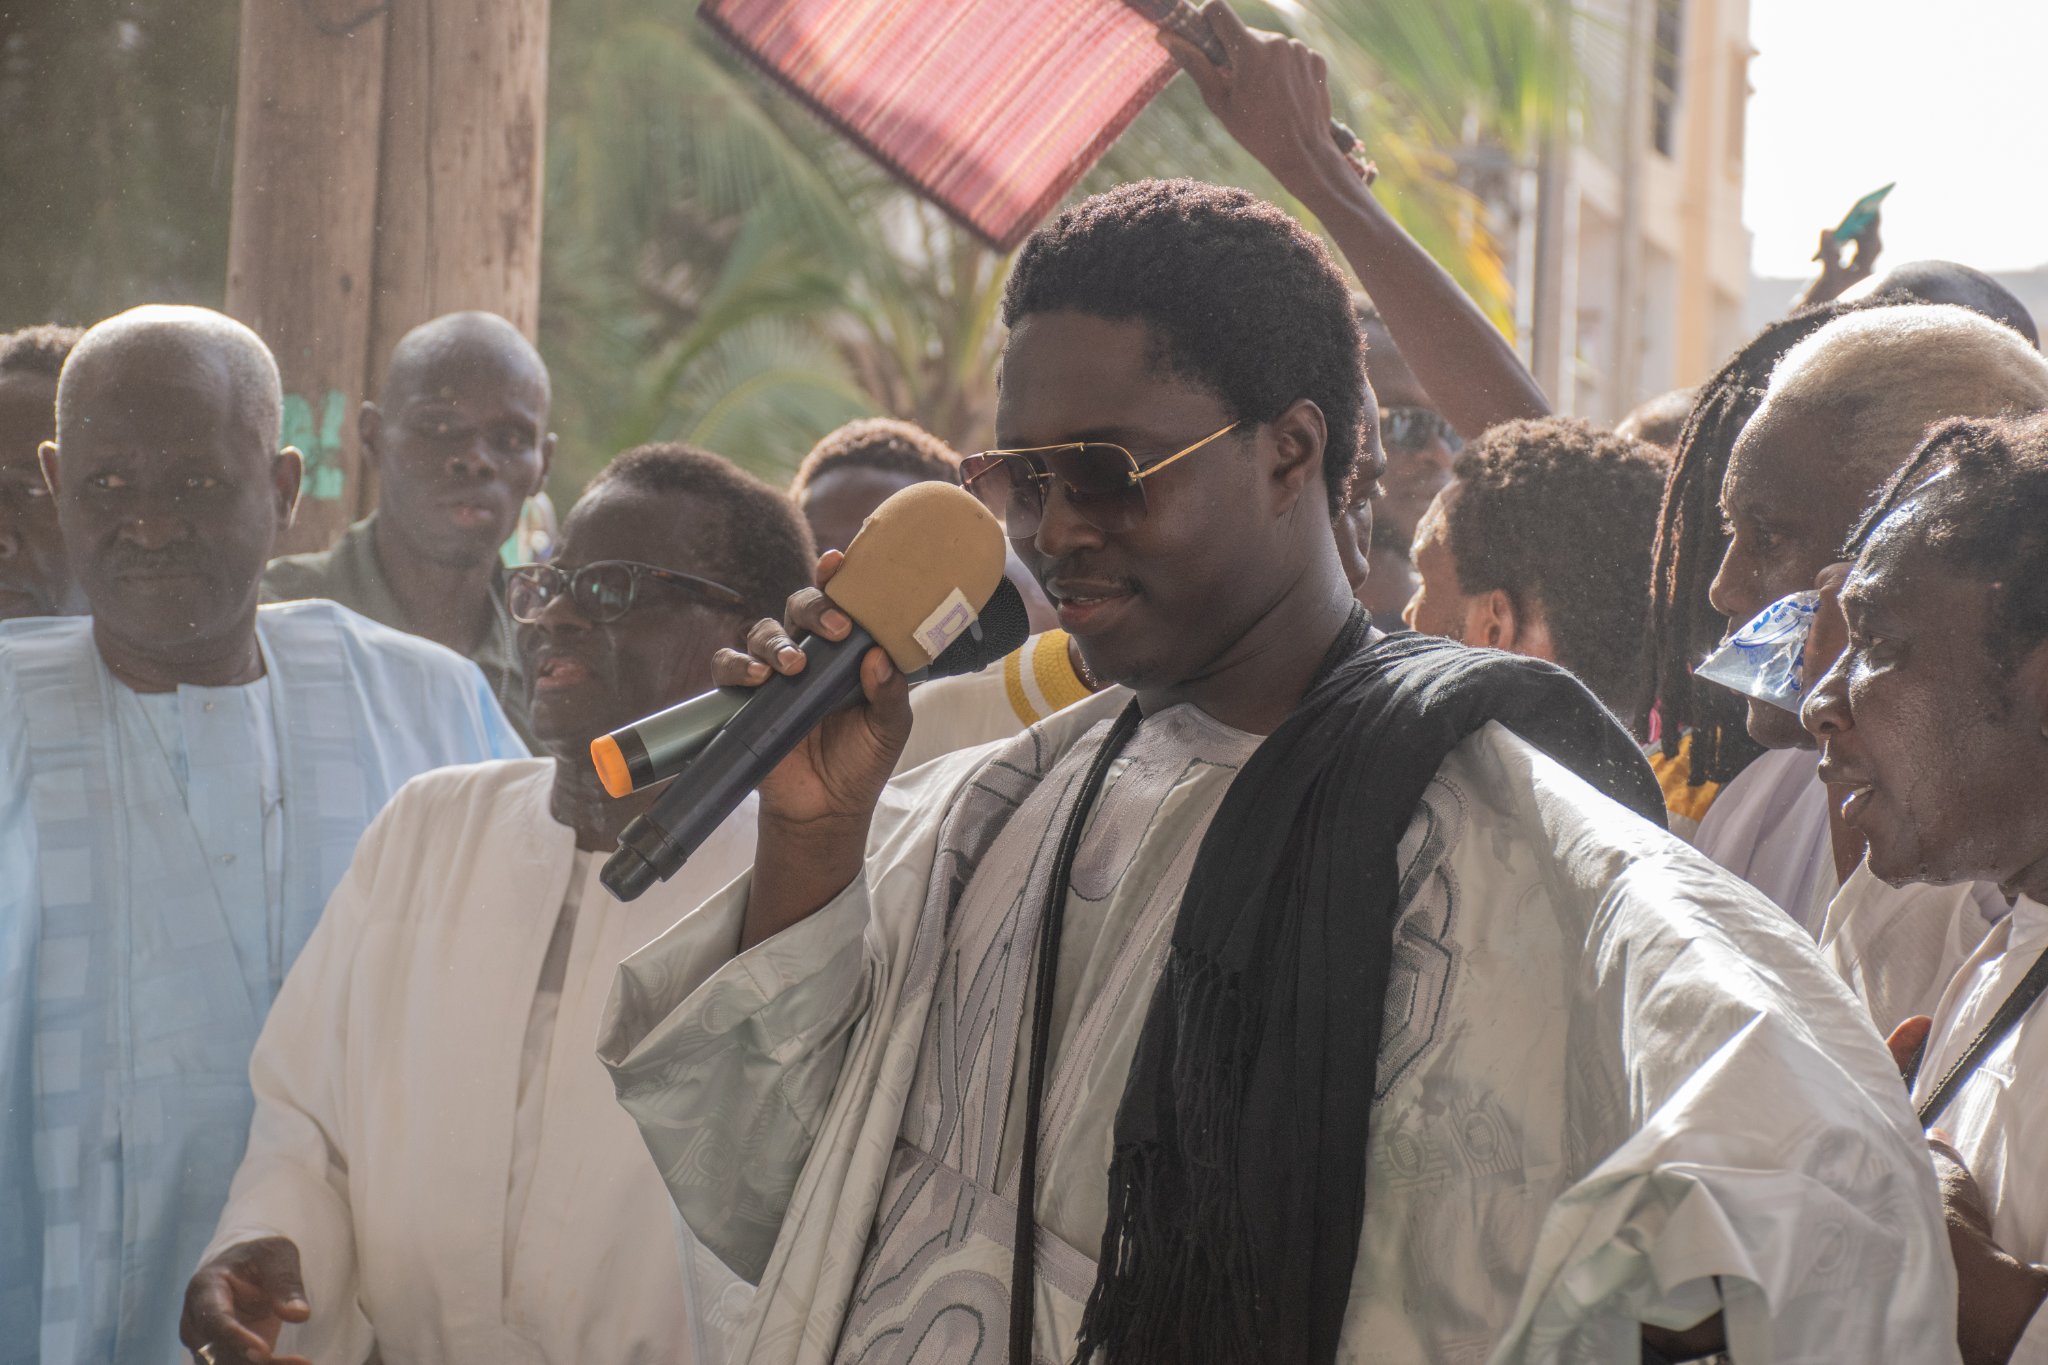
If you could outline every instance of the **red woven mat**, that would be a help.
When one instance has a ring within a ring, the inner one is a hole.
[[[1013,249],[1055,206],[1175,72],[1150,23],[1119,0],[703,0],[700,17],[755,64],[900,178],[999,250]]]

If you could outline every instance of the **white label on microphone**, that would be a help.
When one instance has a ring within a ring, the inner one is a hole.
[[[913,637],[934,660],[975,622],[977,614],[959,589],[955,588],[913,632]]]

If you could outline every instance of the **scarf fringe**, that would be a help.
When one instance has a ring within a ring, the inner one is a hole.
[[[1160,1040],[1173,1074],[1194,1082],[1179,1088],[1180,1105],[1160,1116],[1160,1139],[1116,1144],[1108,1182],[1111,1193],[1099,1272],[1083,1316],[1075,1365],[1099,1360],[1117,1365],[1252,1365],[1262,1360],[1256,1254],[1248,1236],[1240,1207],[1241,1133],[1237,1126],[1261,1034],[1260,1021],[1235,976],[1211,961],[1172,952],[1155,993],[1154,1017],[1170,1020],[1172,1037]]]

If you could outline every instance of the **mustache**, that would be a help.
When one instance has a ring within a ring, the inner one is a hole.
[[[1127,588],[1135,585],[1131,575],[1103,562],[1100,556],[1089,553],[1075,553],[1052,559],[1041,559],[1034,565],[1027,561],[1026,566],[1041,585],[1054,581],[1080,581],[1111,584]]]
[[[112,548],[100,560],[103,571],[112,576],[180,574],[204,572],[206,561],[205,553],[192,546],[172,546],[161,550],[147,551],[124,545]]]

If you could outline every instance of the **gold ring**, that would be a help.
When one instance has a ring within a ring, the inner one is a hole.
[[[217,1365],[215,1354],[215,1346],[211,1343],[204,1343],[195,1349],[194,1354],[201,1365]]]

